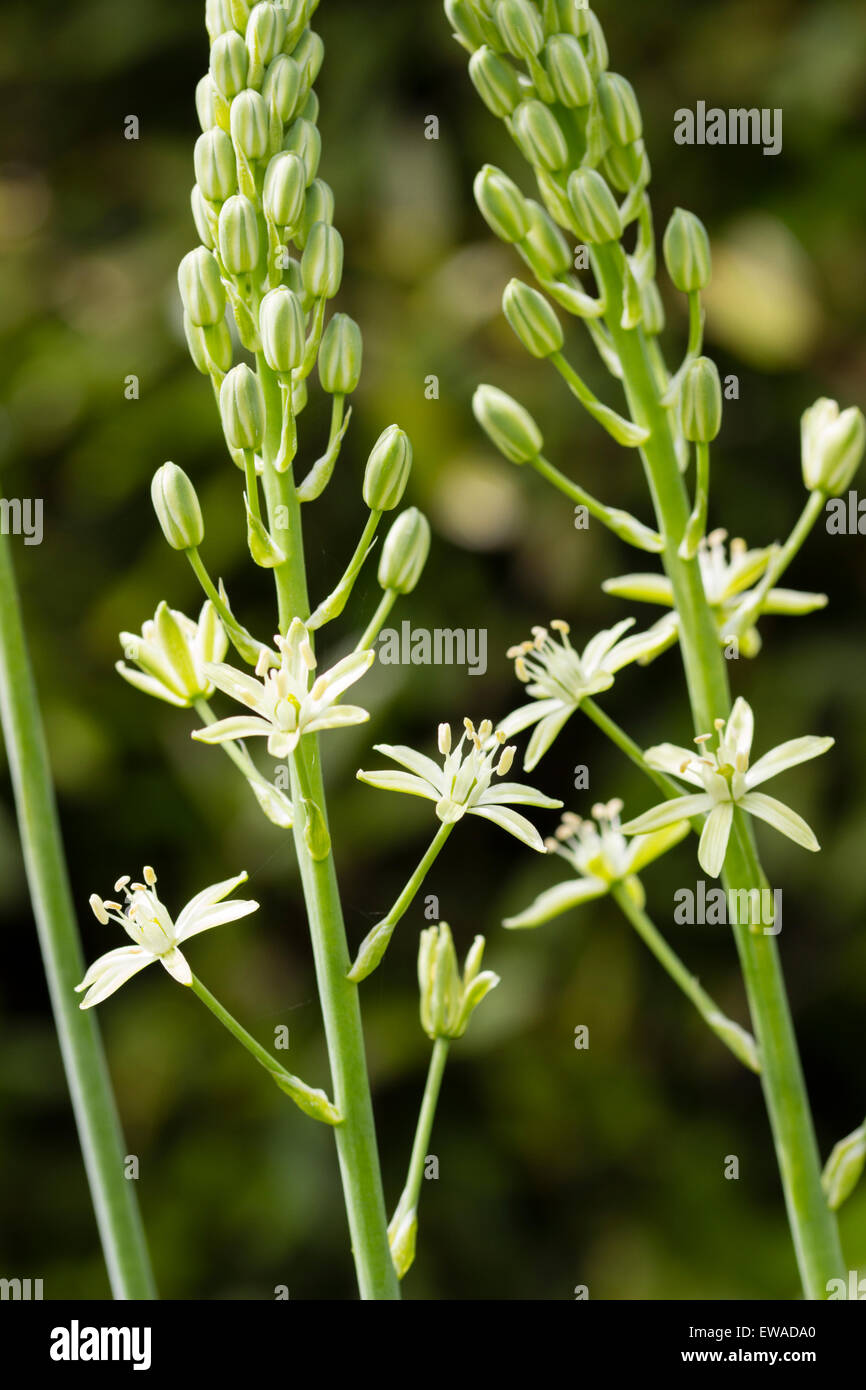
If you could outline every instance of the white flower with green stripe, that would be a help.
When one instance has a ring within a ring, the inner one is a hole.
[[[501,730],[494,731],[490,720],[483,720],[478,728],[467,717],[459,742],[452,748],[452,728],[447,724],[439,725],[438,746],[444,760],[441,766],[430,757],[404,745],[376,744],[376,750],[398,764],[402,770],[358,771],[357,779],[373,787],[422,797],[434,801],[437,818],[444,824],[451,824],[470,814],[491,821],[536,851],[545,852],[544,842],[531,822],[513,809],[514,804],[558,810],[563,804],[524,784],[499,780],[511,769],[516,749],[512,746],[504,747],[505,735]]]
[[[806,736],[782,743],[750,765],[755,720],[750,705],[739,697],[728,720],[715,720],[715,734],[704,734],[695,739],[699,752],[669,743],[650,748],[643,754],[649,766],[673,775],[702,791],[669,800],[627,823],[622,830],[631,836],[659,830],[679,820],[706,814],[698,850],[699,864],[712,878],[721,874],[732,826],[735,807],[765,822],[807,850],[817,851],[821,848],[810,826],[783,802],[754,789],[788,769],[825,753],[835,744],[833,738]]]
[[[522,912],[503,921],[506,928],[527,928],[540,926],[577,906],[603,897],[620,884],[639,907],[644,906],[645,894],[638,875],[643,869],[683,839],[690,831],[689,821],[677,821],[651,833],[626,839],[619,820],[624,803],[618,799],[605,804],[596,804],[592,810],[592,819],[585,819],[571,812],[566,813],[553,838],[547,842],[548,848],[566,861],[577,875],[544,891]]]

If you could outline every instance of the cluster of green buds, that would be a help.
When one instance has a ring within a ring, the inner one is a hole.
[[[466,958],[461,976],[451,931],[445,922],[427,928],[421,933],[418,960],[421,1025],[431,1040],[459,1038],[464,1034],[472,1014],[485,996],[499,984],[499,978],[493,971],[480,971],[485,944],[484,936],[476,936]]]

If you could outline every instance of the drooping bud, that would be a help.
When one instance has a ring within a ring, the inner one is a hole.
[[[413,453],[411,443],[406,433],[394,423],[384,431],[374,445],[366,465],[363,487],[364,501],[371,511],[390,511],[398,506],[406,489],[412,465]]]
[[[529,229],[529,217],[526,207],[526,200],[516,184],[501,171],[494,166],[487,164],[478,173],[473,186],[474,194],[478,207],[493,232],[502,240],[509,243],[522,241]]]
[[[195,489],[187,474],[173,462],[167,462],[158,469],[153,478],[151,486],[151,496],[155,512],[166,541],[172,548],[183,551],[198,547],[204,538],[203,518]]]
[[[522,249],[534,273],[542,280],[553,280],[568,274],[573,267],[571,250],[562,233],[546,210],[534,200],[525,200],[530,222],[528,233],[522,243]]]
[[[318,222],[324,222],[333,225],[335,202],[333,190],[325,181],[316,178],[307,190],[301,219],[294,233],[294,239],[299,249],[304,250],[311,229]]]
[[[691,442],[710,443],[716,438],[721,428],[722,412],[722,391],[718,370],[714,362],[706,357],[698,357],[688,367],[681,383],[680,408],[684,437]]]
[[[339,232],[325,222],[318,222],[311,228],[301,260],[301,275],[305,290],[313,298],[333,298],[340,286],[343,266],[343,242]]]
[[[528,161],[534,165],[552,172],[562,169],[568,162],[568,147],[559,123],[550,108],[541,101],[533,99],[523,102],[516,110],[513,118],[514,136]]]
[[[487,108],[497,117],[509,116],[521,100],[522,93],[516,72],[509,62],[484,45],[473,54],[469,63],[469,74],[475,88]]]
[[[212,45],[210,57],[210,74],[217,89],[229,101],[246,87],[249,62],[249,56],[246,45],[238,32],[232,30],[221,35]]]
[[[360,377],[362,362],[362,337],[359,325],[347,314],[335,314],[331,319],[323,335],[318,354],[318,370],[320,382],[324,391],[332,395],[348,395],[356,390]]]
[[[256,91],[247,88],[232,101],[230,117],[231,137],[236,148],[249,160],[255,161],[263,158],[267,151],[269,139],[269,119],[267,107],[263,97]]]
[[[703,290],[709,283],[711,276],[711,257],[709,239],[703,223],[693,213],[678,207],[670,218],[663,238],[663,250],[665,262],[671,281],[680,292],[688,293]]]
[[[546,67],[557,101],[569,108],[583,107],[591,103],[594,87],[592,77],[582,48],[577,38],[568,33],[559,33],[550,38],[545,49]]]
[[[263,97],[283,125],[291,120],[296,111],[302,88],[300,67],[289,55],[281,54],[271,63],[266,74],[262,90]]]
[[[229,447],[236,450],[255,451],[261,449],[265,420],[264,401],[258,377],[246,364],[240,364],[227,373],[220,389],[219,406],[223,429]]]
[[[563,331],[558,317],[547,299],[537,291],[515,277],[509,283],[503,295],[503,311],[512,329],[522,344],[533,357],[545,358],[561,350],[563,343]]]
[[[263,190],[263,206],[266,214],[277,226],[293,229],[303,215],[306,180],[305,165],[298,155],[291,153],[279,153],[268,163]]]
[[[473,395],[472,408],[477,421],[494,444],[509,461],[519,464],[528,463],[539,455],[543,446],[543,438],[537,425],[528,411],[504,391],[489,385],[480,385]]]
[[[200,326],[215,325],[224,319],[226,304],[226,297],[215,256],[202,245],[189,253],[180,262],[178,273],[178,282],[183,305],[193,324]]]
[[[588,244],[600,244],[618,240],[622,236],[623,227],[618,205],[604,177],[592,168],[583,167],[571,172],[567,186],[569,203],[573,214],[575,230],[580,238]]]
[[[260,241],[257,211],[253,203],[243,195],[237,194],[227,199],[220,212],[218,230],[220,258],[231,275],[245,274],[256,268],[260,257]]]
[[[515,57],[524,60],[538,55],[544,43],[544,31],[539,15],[529,0],[496,0],[493,11],[496,27],[507,50]]]
[[[214,370],[224,374],[232,367],[233,353],[231,335],[225,319],[216,324],[202,327],[193,323],[188,313],[184,313],[184,329],[187,343],[193,363],[197,370],[204,375],[210,375]]]
[[[378,581],[382,589],[404,595],[413,591],[419,581],[428,557],[430,545],[430,529],[428,519],[414,506],[400,513],[390,528],[383,547],[378,570]]]
[[[821,398],[804,412],[801,421],[802,472],[804,483],[809,490],[819,490],[829,497],[839,495],[848,488],[861,462],[866,444],[866,420],[858,407],[850,407],[841,412],[836,401],[826,398]]]
[[[287,287],[278,287],[268,292],[262,300],[259,313],[259,330],[263,353],[270,369],[281,376],[287,376],[302,363],[305,346],[305,326],[303,310],[298,297]]]
[[[613,140],[622,147],[630,144],[642,137],[642,119],[637,97],[631,84],[625,77],[615,73],[603,73],[598,80],[597,89],[606,126]]]
[[[198,137],[194,149],[194,165],[197,183],[204,197],[212,202],[223,203],[237,190],[236,158],[231,139],[227,132],[217,126]]]
[[[299,117],[290,126],[283,141],[283,151],[296,154],[303,160],[306,172],[306,186],[310,185],[316,177],[321,156],[322,143],[319,128],[309,121]]]

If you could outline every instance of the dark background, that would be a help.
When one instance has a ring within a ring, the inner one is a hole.
[[[200,605],[190,572],[160,539],[147,494],[153,469],[171,457],[196,479],[207,517],[206,558],[254,631],[273,627],[271,583],[247,562],[237,475],[225,455],[209,385],[191,367],[182,338],[174,271],[195,238],[187,204],[197,126],[192,94],[208,57],[202,3],[6,0],[0,19],[0,380],[0,447],[6,495],[45,498],[45,542],[16,552],[88,960],[114,944],[87,913],[87,895],[152,862],[169,906],[244,866],[263,910],[194,944],[193,964],[208,986],[264,1041],[289,1024],[292,1069],[322,1085],[327,1071],[307,934],[291,854],[220,753],[190,743],[188,715],[138,695],[113,675],[119,629],[138,629],[162,597],[189,612]],[[372,439],[394,419],[412,433],[416,459],[410,499],[430,514],[436,537],[424,584],[395,614],[416,626],[488,628],[490,669],[483,680],[452,668],[379,667],[363,686],[372,723],[326,739],[331,806],[351,944],[389,907],[435,829],[430,804],[374,792],[352,780],[379,739],[429,747],[438,720],[503,716],[521,697],[504,649],[553,615],[568,618],[580,643],[631,610],[600,592],[604,576],[648,566],[603,531],[574,532],[569,504],[489,451],[468,410],[479,379],[515,390],[541,421],[553,460],[605,500],[649,516],[639,467],[576,408],[553,371],[526,358],[498,311],[501,289],[520,264],[488,234],[470,195],[476,167],[491,159],[531,185],[501,126],[479,103],[437,2],[377,5],[324,0],[315,20],[328,49],[320,81],[323,176],[334,186],[347,266],[339,304],[363,324],[366,366],[341,464],[325,498],[306,509],[312,593],[320,596],[340,573],[360,530],[360,474]],[[759,1086],[709,1034],[608,902],[527,934],[506,934],[498,922],[562,874],[482,821],[460,825],[429,880],[462,948],[481,930],[503,982],[452,1055],[432,1145],[442,1175],[423,1189],[418,1260],[404,1287],[408,1298],[570,1298],[577,1283],[604,1299],[796,1297],[796,1275]],[[818,394],[864,403],[866,14],[856,0],[647,5],[625,0],[599,6],[616,68],[633,80],[644,108],[659,226],[678,203],[696,210],[714,237],[715,280],[708,298],[710,351],[741,386],[716,449],[711,521],[758,544],[784,537],[804,502],[798,462],[798,415]],[[99,1009],[130,1151],[142,1161],[138,1188],[162,1297],[270,1299],[277,1283],[299,1298],[352,1296],[353,1284],[331,1135],[298,1115],[186,992],[152,969]],[[863,1061],[866,936],[863,539],[816,534],[785,582],[831,594],[825,614],[764,622],[764,653],[731,673],[757,711],[757,751],[806,731],[835,734],[837,750],[774,787],[814,824],[825,850],[813,857],[761,828],[766,869],[785,894],[782,948],[823,1153],[861,1120],[866,1104]],[[0,1006],[0,1274],[44,1278],[46,1297],[106,1297],[107,1288],[44,989],[8,788],[0,812],[0,905],[4,946]],[[414,960],[423,907],[419,900],[362,995],[389,1205],[401,1189],[429,1047],[417,1024]],[[698,874],[687,845],[646,874],[651,911],[721,1005],[745,1022],[734,946],[725,928],[672,926],[673,892]],[[590,766],[591,790],[567,801],[576,811],[616,794],[638,809],[652,803],[642,779],[578,716],[531,780],[566,798],[576,763]],[[642,744],[689,734],[678,656],[671,652],[649,670],[627,669],[603,703]],[[784,108],[784,153],[674,146],[673,112],[696,103]],[[850,1267],[866,1262],[866,1186],[841,1217]],[[377,596],[373,570],[360,581],[341,640],[364,624]],[[302,456],[315,459],[327,429],[317,398],[303,418]],[[670,301],[669,359],[682,349],[682,305]],[[571,355],[613,399],[576,331]],[[126,374],[140,376],[141,400],[124,400]],[[137,144],[122,138],[128,113],[142,122]],[[440,400],[424,400],[427,374],[440,377]],[[578,1024],[590,1027],[590,1051],[572,1046]],[[722,1177],[729,1154],[740,1157],[739,1181]],[[439,141],[423,138],[428,114],[440,118]]]

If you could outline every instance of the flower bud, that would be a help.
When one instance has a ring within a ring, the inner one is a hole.
[[[550,38],[545,49],[546,67],[557,101],[569,108],[584,107],[590,103],[594,89],[592,77],[582,48],[576,37],[568,33],[559,33]]]
[[[215,107],[216,90],[210,74],[206,74],[197,82],[195,100],[197,113],[201,129],[203,133],[208,131],[216,124]]]
[[[267,151],[269,142],[269,117],[266,103],[258,92],[248,89],[240,93],[232,102],[230,116],[231,137],[236,148],[249,160],[254,161],[263,158]]]
[[[204,535],[203,519],[195,488],[186,473],[172,462],[166,462],[154,475],[151,486],[151,496],[156,515],[166,540],[171,547],[177,550],[185,550],[198,547],[202,542]]]
[[[239,34],[244,34],[248,21],[251,8],[251,0],[223,0],[230,18],[231,24]]]
[[[857,1185],[866,1167],[866,1122],[851,1133],[835,1144],[822,1174],[822,1185],[829,1207],[834,1211],[839,1209]]]
[[[210,213],[210,206],[205,198],[199,185],[195,184],[192,189],[190,199],[193,218],[197,232],[202,243],[208,250],[213,250],[215,246]],[[213,208],[214,216],[217,210]]]
[[[315,90],[311,89],[307,94],[306,99],[298,113],[299,116],[314,125],[317,123],[320,110],[320,104],[318,96]]]
[[[205,19],[206,27],[211,43],[231,26],[230,16],[227,14],[225,0],[206,0],[206,15]]]
[[[483,45],[486,41],[483,18],[479,14],[478,7],[474,0],[445,0],[444,6],[448,20],[460,40],[470,52]]]
[[[594,12],[587,11],[586,19],[585,48],[588,65],[593,79],[597,81],[601,74],[607,69],[609,58],[607,42],[600,22]]]
[[[197,182],[204,197],[212,202],[223,203],[237,190],[236,159],[230,136],[218,126],[199,136],[194,148],[194,165]]]
[[[318,355],[318,370],[321,386],[326,393],[333,395],[348,395],[356,390],[360,377],[362,361],[362,337],[360,327],[352,318],[344,314],[334,314],[323,335]]]
[[[286,376],[301,364],[305,348],[305,328],[304,315],[298,298],[289,288],[279,287],[268,292],[262,300],[259,312],[259,330],[263,353],[270,369],[281,376]]]
[[[545,358],[561,350],[563,343],[563,330],[555,311],[543,295],[515,277],[508,283],[503,296],[503,311],[513,331],[530,354],[538,358]]]
[[[312,87],[318,77],[324,57],[324,44],[320,36],[310,29],[306,29],[301,35],[293,49],[292,55],[300,67],[302,75],[302,85],[307,88]]]
[[[364,501],[371,511],[391,511],[399,504],[406,489],[412,465],[413,453],[411,443],[406,433],[394,423],[384,431],[374,445],[366,465],[363,488]]]
[[[580,238],[588,244],[597,244],[615,241],[621,237],[623,229],[618,205],[605,179],[594,169],[583,167],[571,172],[567,186],[569,203],[573,214],[575,230]]]
[[[123,660],[116,663],[117,672],[133,686],[176,706],[189,707],[198,700],[212,696],[214,689],[204,672],[204,664],[221,662],[226,654],[228,639],[212,603],[207,599],[196,623],[181,612],[171,609],[164,602],[159,605],[155,617],[145,621],[141,635],[122,631],[119,636],[126,661],[136,663],[131,667]]]
[[[228,101],[241,92],[246,86],[249,63],[249,55],[245,44],[239,33],[233,30],[222,34],[212,45],[210,57],[210,74],[217,89]]]
[[[184,308],[195,325],[204,326],[220,322],[225,316],[226,298],[216,259],[205,247],[198,247],[183,258],[178,268],[178,283]]]
[[[563,133],[553,112],[541,101],[533,99],[523,102],[516,110],[513,118],[515,138],[528,161],[533,165],[552,172],[563,168],[568,162],[568,148]]]
[[[265,416],[263,396],[257,375],[245,364],[240,364],[227,373],[220,389],[219,405],[223,429],[229,447],[236,450],[255,451],[261,448],[264,431]]]
[[[515,58],[525,59],[536,56],[540,51],[544,42],[544,31],[539,15],[529,0],[496,0],[493,13],[496,26],[506,48]]]
[[[644,185],[649,182],[650,170],[643,140],[639,140],[628,145],[622,146],[614,143],[609,146],[600,167],[605,177],[614,188],[621,192],[628,192],[639,183]]]
[[[478,173],[473,186],[475,199],[482,214],[493,232],[503,241],[512,243],[521,241],[529,229],[529,218],[526,206],[526,200],[516,184],[501,171],[494,166],[487,164]]]
[[[562,233],[546,210],[533,200],[526,200],[526,207],[529,214],[530,226],[521,247],[534,273],[542,280],[554,280],[567,274],[573,269],[572,252]]]
[[[293,122],[285,136],[282,147],[284,151],[296,154],[302,159],[306,172],[305,185],[309,186],[315,179],[321,156],[322,141],[318,128],[308,120],[299,117]]]
[[[698,291],[707,287],[711,277],[711,257],[709,239],[703,223],[691,212],[677,207],[670,219],[663,238],[663,254],[670,279],[677,289],[686,293]]]
[[[263,207],[268,218],[278,226],[294,229],[301,217],[304,209],[306,170],[303,162],[298,155],[290,153],[279,153],[270,160],[266,172],[263,191]]]
[[[587,33],[589,25],[589,10],[585,0],[546,0],[545,14],[551,11],[547,26],[550,33],[560,32],[575,37],[582,37]]]
[[[507,459],[518,464],[528,463],[539,455],[543,446],[543,437],[530,413],[508,394],[490,385],[480,385],[473,395],[472,408],[477,421],[494,444]]]
[[[413,591],[419,581],[428,557],[430,545],[430,527],[426,517],[416,508],[412,507],[400,513],[392,525],[384,542],[378,570],[378,581],[382,589],[404,595]]]
[[[487,108],[497,117],[509,116],[521,99],[522,93],[516,72],[512,66],[485,44],[473,54],[469,63],[469,74],[475,88]]]
[[[305,247],[312,227],[318,222],[333,224],[335,202],[333,190],[325,181],[316,178],[306,192],[302,217],[295,231],[294,238],[296,244],[302,251]]]
[[[188,313],[184,313],[184,329],[187,343],[193,363],[197,370],[205,376],[216,370],[224,374],[231,368],[233,355],[231,335],[225,320],[204,327],[194,324]]]
[[[641,289],[641,305],[642,323],[645,333],[650,336],[656,336],[663,331],[665,324],[665,316],[662,300],[655,280],[647,280]]]
[[[606,126],[615,143],[622,146],[630,144],[642,137],[642,119],[637,97],[631,84],[625,77],[615,73],[603,73],[598,79],[597,90]]]
[[[821,398],[804,412],[801,423],[802,474],[805,485],[810,491],[819,490],[829,496],[839,495],[848,488],[861,462],[866,444],[866,421],[861,410],[852,406],[840,412],[838,402],[825,398]]]
[[[282,7],[286,12],[287,30],[283,47],[284,52],[288,54],[295,48],[307,23],[308,12],[315,8],[315,4],[310,4],[310,0],[281,0]]]
[[[313,298],[333,298],[340,286],[343,266],[343,242],[339,232],[325,222],[318,222],[311,228],[301,260],[301,276],[305,290]]]
[[[709,443],[716,438],[721,427],[722,411],[722,392],[718,370],[714,362],[706,357],[698,357],[689,365],[682,380],[680,398],[680,410],[684,436],[690,442]]]
[[[262,88],[263,97],[282,124],[290,121],[296,111],[302,90],[301,71],[294,59],[285,54],[279,54],[269,66]]]
[[[422,931],[418,967],[421,1022],[424,1030],[431,1039],[453,1036],[459,1014],[462,995],[462,983],[452,936],[447,923],[441,923]]]
[[[285,10],[272,3],[258,3],[251,11],[245,33],[246,44],[252,64],[264,68],[281,52],[286,35],[287,21]]]
[[[235,194],[224,203],[220,213],[218,230],[220,258],[231,275],[247,274],[257,266],[260,255],[260,242],[257,212],[253,203],[243,195]]]

